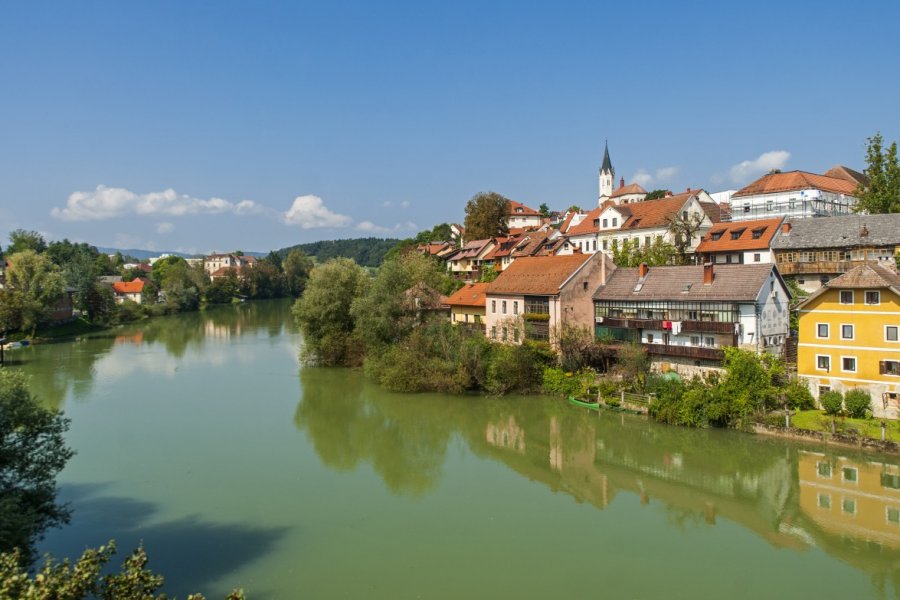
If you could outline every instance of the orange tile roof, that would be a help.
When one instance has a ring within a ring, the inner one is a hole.
[[[562,233],[566,233],[568,228],[569,228],[570,224],[576,213],[574,212],[567,212],[565,217],[558,230]]]
[[[117,282],[112,285],[114,292],[118,294],[129,294],[142,293],[145,283],[142,279],[134,279],[133,281],[127,282]]]
[[[593,255],[578,254],[567,255],[535,256],[518,258],[489,285],[487,293],[491,295],[496,294],[522,294],[555,295],[559,293],[560,286],[584,263],[592,259]]]
[[[606,207],[613,203],[608,201],[603,203],[600,207],[590,210],[578,224],[570,227],[566,233],[570,236],[576,236],[598,232],[598,226],[595,222]]]
[[[840,179],[844,179],[853,183],[868,186],[869,180],[866,175],[848,167],[841,165],[836,165],[824,173],[823,175]]]
[[[691,197],[696,195],[703,190],[695,189],[661,199],[638,202],[621,207],[626,214],[630,213],[621,227],[622,230],[636,230],[668,226],[668,218],[678,213]],[[709,213],[704,205],[705,210],[712,220],[717,220],[717,216]]]
[[[815,189],[849,195],[853,195],[857,187],[856,183],[843,178],[822,175],[801,171],[791,171],[789,172],[767,174],[734,193],[731,198],[796,190]]]
[[[706,253],[728,251],[735,251],[768,249],[773,237],[778,231],[783,219],[779,218],[733,222],[729,223],[720,223],[713,226],[702,239],[696,250],[697,253]],[[754,232],[761,231],[759,237],[754,239]],[[733,239],[733,234],[737,234],[737,239]]]
[[[486,294],[489,283],[470,283],[461,288],[449,296],[446,301],[446,304],[452,306],[469,306],[484,307]]]
[[[647,191],[643,187],[636,183],[631,184],[620,187],[610,195],[610,198],[614,198],[625,195],[634,194],[642,194],[646,195]]]
[[[510,216],[539,216],[542,214],[540,212],[524,205],[524,204],[514,201],[510,200],[509,202],[510,206],[508,214]]]

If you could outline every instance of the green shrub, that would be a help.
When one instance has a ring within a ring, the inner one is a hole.
[[[497,395],[509,393],[527,393],[535,391],[539,386],[542,379],[544,367],[550,365],[555,358],[555,354],[544,344],[528,341],[518,346],[499,345],[493,350],[487,373],[487,380],[484,387],[487,392]]]
[[[119,305],[118,304],[117,315],[118,322],[130,322],[140,320],[144,315],[144,311],[140,305],[130,300],[126,300]]]
[[[864,418],[866,415],[866,411],[870,409],[871,403],[871,397],[868,391],[858,388],[854,388],[846,393],[844,400],[847,412],[851,417],[858,418]]]
[[[819,400],[822,407],[826,414],[831,415],[836,415],[841,413],[843,397],[839,391],[831,390],[821,395]]]
[[[543,371],[543,389],[545,393],[552,395],[582,397],[590,394],[590,389],[594,379],[594,373],[589,370],[582,370],[574,373],[562,371],[563,369],[555,367],[545,367]]]
[[[815,401],[810,391],[808,386],[803,380],[797,379],[792,379],[787,385],[784,391],[785,398],[790,408],[796,410],[810,410],[815,408]]]

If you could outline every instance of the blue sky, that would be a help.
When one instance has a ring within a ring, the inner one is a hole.
[[[862,169],[866,137],[880,130],[888,140],[900,139],[900,52],[895,38],[900,6],[896,1],[820,2],[542,2],[290,2],[6,3],[0,18],[0,237],[18,226],[97,245],[193,251],[242,249],[263,251],[312,240],[370,235],[403,237],[442,221],[462,221],[465,201],[479,191],[493,190],[535,207],[544,201],[556,209],[596,203],[597,172],[606,138],[618,175],[652,188],[704,187],[710,191],[739,187],[772,166],[821,172],[838,163]]]

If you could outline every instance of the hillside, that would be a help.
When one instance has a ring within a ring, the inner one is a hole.
[[[382,262],[387,252],[399,243],[399,239],[361,238],[351,239],[327,240],[300,244],[275,251],[283,257],[293,249],[298,249],[310,256],[315,257],[318,262],[323,262],[336,257],[344,257],[353,259],[360,265],[370,267],[378,267]]]

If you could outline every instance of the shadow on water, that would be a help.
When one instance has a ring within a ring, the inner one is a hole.
[[[140,500],[104,494],[105,484],[64,485],[60,491],[60,500],[68,502],[73,511],[71,524],[59,530],[49,532],[40,547],[40,552],[75,559],[88,547],[97,547],[112,539],[116,540],[118,552],[111,562],[116,568],[142,541],[150,559],[149,568],[165,576],[164,590],[171,596],[182,598],[193,592],[201,592],[211,598],[226,591],[211,588],[222,584],[227,575],[269,553],[286,532],[285,528],[263,528],[234,523],[215,523],[204,520],[199,514],[157,523],[158,509],[154,504]],[[236,582],[237,586],[248,586],[248,583]]]

